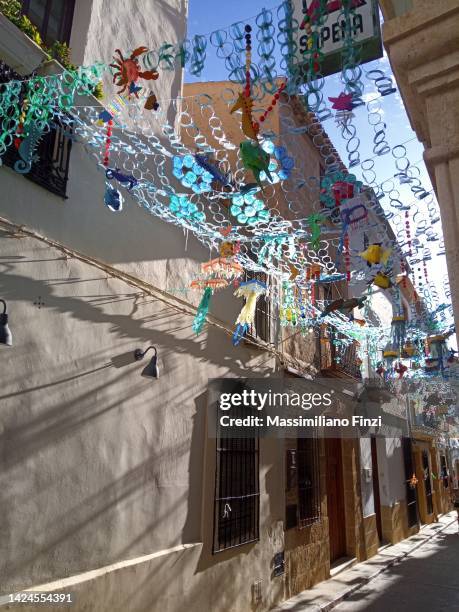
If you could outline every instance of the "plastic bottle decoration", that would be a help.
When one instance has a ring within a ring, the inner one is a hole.
[[[391,249],[384,249],[380,243],[376,243],[368,246],[366,250],[362,252],[359,252],[359,256],[366,261],[368,266],[376,265],[381,264],[386,265],[389,258],[392,252]]]
[[[403,378],[404,374],[407,372],[408,368],[408,367],[404,365],[400,360],[394,367],[394,370],[398,375],[400,379]]]
[[[270,217],[270,212],[267,210],[263,201],[256,198],[254,194],[251,192],[244,195],[237,194],[232,197],[232,204],[230,208],[230,214],[235,217],[240,224],[255,225],[261,222],[267,222]]]
[[[286,180],[290,177],[295,164],[294,159],[290,156],[289,156],[286,148],[282,146],[275,146],[271,140],[264,140],[261,146],[264,151],[273,156],[277,162],[273,158],[268,167],[272,175],[272,182],[276,183],[281,180]]]
[[[197,312],[193,321],[192,328],[196,335],[200,334],[205,323],[209,308],[212,295],[212,288],[209,286],[207,286],[204,291],[202,298],[198,307]]]
[[[296,326],[299,319],[299,314],[295,299],[295,286],[292,282],[284,281],[282,285],[282,304],[280,310],[280,322],[282,326]]]
[[[230,114],[232,114],[238,110],[242,110],[242,130],[245,136],[257,142],[259,129],[259,124],[253,121],[252,115],[253,103],[251,95],[251,81],[250,77],[251,63],[251,31],[252,29],[250,25],[246,25],[245,28],[246,52],[246,60],[245,73],[246,81],[244,91],[240,93],[235,103],[230,110]]]
[[[213,190],[211,184],[214,179],[211,173],[204,169],[201,165],[196,162],[195,158],[191,155],[185,155],[184,157],[176,156],[173,157],[173,175],[178,179],[179,179],[182,185],[193,190],[197,194],[207,193]]]
[[[272,182],[272,177],[269,169],[270,155],[257,144],[255,144],[249,141],[245,141],[240,144],[240,152],[242,161],[245,169],[252,172],[258,185],[262,188],[261,179],[261,172]]]
[[[116,189],[111,186],[107,181],[105,186],[104,203],[111,212],[121,212],[123,207],[123,197],[121,193]]]
[[[260,295],[264,295],[267,289],[266,284],[257,280],[251,280],[240,284],[234,294],[237,297],[244,297],[246,301],[236,321],[236,328],[233,337],[233,345],[237,347],[247,332],[250,326],[254,321],[257,300]]]
[[[357,198],[348,199],[340,205],[340,217],[342,224],[342,232],[338,250],[342,252],[343,250],[344,242],[349,230],[351,229],[355,230],[362,222],[366,222],[368,218],[368,212],[360,197],[355,197]]]
[[[170,198],[169,210],[179,219],[186,219],[200,223],[205,222],[205,213],[199,210],[196,204],[192,202],[184,195],[177,196],[173,194]]]
[[[373,278],[370,282],[370,284],[373,284],[382,289],[386,289],[390,288],[393,284],[389,276],[386,274],[382,272],[378,272]]]
[[[111,101],[106,105],[103,111],[99,115],[96,124],[101,127],[111,121],[118,117],[126,106],[126,100],[122,97],[116,94]]]
[[[216,166],[210,163],[210,159],[209,155],[199,154],[198,153],[194,155],[196,162],[203,170],[212,175],[213,179],[219,183],[223,186],[232,186],[231,176],[221,173]]]
[[[126,175],[122,173],[119,168],[113,169],[107,167],[106,174],[106,178],[110,180],[115,179],[117,180],[127,187],[128,190],[132,190],[132,188],[137,186],[138,182],[136,178],[132,175]]]
[[[340,111],[352,111],[354,107],[353,101],[353,97],[352,93],[347,95],[345,92],[341,92],[338,97],[328,97],[329,101],[332,102],[332,109]]]
[[[219,257],[201,264],[201,269],[204,274],[209,277],[215,277],[221,279],[232,280],[241,276],[244,270],[241,264],[232,258],[223,257]]]
[[[313,250],[318,251],[320,247],[321,226],[325,221],[325,217],[317,213],[313,213],[306,218],[307,223],[309,227],[311,235],[311,247]]]
[[[279,99],[282,92],[286,87],[287,83],[283,82],[278,89],[274,95],[273,99],[272,99],[270,104],[266,110],[264,111],[260,117],[260,122],[263,123],[266,119],[267,115],[271,112],[276,105]]]
[[[391,342],[393,347],[397,347],[400,354],[406,342],[406,317],[403,315],[397,315],[392,318],[391,327]]]
[[[394,362],[396,361],[399,356],[399,352],[396,347],[393,347],[389,342],[383,351],[383,359],[387,370],[392,371]]]

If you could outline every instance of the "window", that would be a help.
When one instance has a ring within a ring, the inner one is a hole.
[[[70,42],[71,29],[75,4],[75,0],[22,0],[22,11],[38,29],[44,42],[49,45],[56,41],[68,43]]]
[[[425,449],[422,452],[422,461],[424,473],[424,484],[426,497],[427,509],[427,514],[433,514],[433,497],[431,480],[430,467],[428,453]]]
[[[258,437],[246,438],[230,438],[223,436],[221,429],[217,438],[215,495],[214,510],[214,528],[213,549],[214,553],[255,541],[259,540],[259,442]],[[248,416],[243,407],[239,408],[233,407],[231,416],[238,417]]]
[[[62,197],[66,197],[66,190],[68,179],[71,145],[72,147],[71,135],[72,131],[70,127],[60,122],[55,121],[54,125],[51,130],[42,137],[36,149],[36,160],[32,164],[30,170],[22,175],[26,178],[38,184],[49,191]],[[5,165],[14,169],[15,164],[21,159],[19,154],[13,144],[6,152],[2,160]]]
[[[314,438],[298,438],[298,445],[298,517],[299,527],[303,528],[320,520],[320,474],[318,444],[318,440],[315,436]]]
[[[320,474],[319,451],[319,442],[318,437],[297,439],[297,449],[287,449],[286,467],[287,471],[287,497],[291,502],[295,499],[295,503],[288,503],[286,507],[286,521],[285,526],[287,530],[295,527],[304,528],[320,520],[321,516],[320,507]]]
[[[271,303],[269,297],[265,295],[260,295],[257,300],[257,304],[255,314],[254,323],[249,330],[249,336],[253,339],[260,340],[266,343],[270,343],[271,339]],[[267,282],[267,276],[265,273],[257,272],[248,272],[246,280],[257,280],[266,284]]]

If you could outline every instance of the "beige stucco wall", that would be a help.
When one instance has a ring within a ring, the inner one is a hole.
[[[456,272],[459,260],[458,236],[459,232],[458,217],[459,195],[459,56],[459,6],[456,0],[413,0],[403,13],[394,11],[392,5],[397,4],[389,0],[381,0],[386,21],[383,27],[383,38],[385,47],[412,126],[425,148],[424,158],[439,203],[444,236],[454,315],[457,329],[459,324],[459,281]]]

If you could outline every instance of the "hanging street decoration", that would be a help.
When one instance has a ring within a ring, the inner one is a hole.
[[[402,142],[391,143],[383,120],[385,97],[395,92],[392,79],[379,70],[362,71],[361,64],[381,55],[379,24],[374,0],[293,2],[283,1],[273,10],[262,9],[254,24],[238,23],[212,33],[173,43],[163,41],[155,50],[142,45],[114,51],[111,64],[100,63],[47,76],[15,77],[0,86],[0,157],[14,153],[14,171],[29,174],[40,156],[42,139],[57,125],[69,128],[67,133],[94,154],[104,187],[103,204],[112,212],[122,212],[125,197],[131,198],[153,215],[193,233],[212,254],[188,289],[202,293],[193,326],[195,334],[203,332],[214,292],[231,290],[246,301],[237,319],[232,343],[237,347],[253,324],[257,302],[270,286],[269,298],[277,307],[280,323],[305,334],[330,324],[337,332],[335,346],[357,343],[356,366],[367,356],[376,372],[384,379],[459,378],[458,358],[450,343],[453,328],[451,306],[446,304],[429,275],[428,262],[445,251],[438,223],[440,219],[435,198],[422,184]],[[218,93],[166,100],[150,87],[164,72],[184,69],[199,78],[212,54],[223,60],[227,82]],[[105,73],[112,77],[113,87],[103,108],[80,103],[82,96],[89,96]],[[390,326],[369,315],[371,301],[382,293],[394,306]],[[321,158],[319,176],[308,176],[301,137],[306,133]],[[323,121],[335,118],[347,154],[346,167],[323,128]],[[374,160],[384,155],[396,161],[392,186],[376,174]],[[336,71],[340,82],[329,97],[324,94],[324,76]],[[355,115],[360,112],[374,129],[369,136],[355,124]],[[401,294],[412,293],[408,309],[403,311]],[[168,105],[177,111],[174,126],[168,120]],[[306,118],[298,123],[292,119],[298,107]],[[251,279],[254,273],[264,273],[267,283]],[[370,156],[365,158],[363,141],[370,146]],[[237,129],[224,129],[232,117]],[[449,286],[446,278],[443,292],[448,298]],[[198,127],[205,116],[205,130]]]

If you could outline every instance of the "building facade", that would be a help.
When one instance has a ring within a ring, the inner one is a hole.
[[[354,359],[328,354],[327,335],[308,337],[278,325],[266,302],[257,315],[264,325],[235,349],[230,337],[241,303],[227,293],[215,294],[206,332],[196,337],[191,327],[200,297],[186,291],[210,253],[196,239],[146,213],[129,200],[124,214],[114,215],[103,205],[104,181],[82,143],[73,141],[60,182],[51,184],[40,175],[21,176],[5,164],[0,170],[0,298],[6,299],[15,345],[1,350],[0,433],[1,457],[0,595],[33,587],[47,591],[74,592],[76,610],[170,610],[247,612],[266,609],[330,576],[330,566],[341,559],[363,560],[374,554],[382,540],[396,541],[410,533],[402,517],[406,479],[401,440],[273,439],[234,441],[209,437],[206,416],[208,379],[216,378],[284,378],[326,377],[330,385],[353,388],[360,381]],[[155,48],[165,41],[185,38],[186,1],[167,0],[161,13],[146,0],[132,3],[119,3],[108,13],[102,0],[74,1],[72,14],[50,15],[39,24],[44,38],[60,36],[70,42],[75,62],[89,64],[98,59],[109,61],[115,48],[128,48],[133,40]],[[60,70],[36,45],[0,14],[0,57],[19,77],[38,71]],[[326,133],[313,139],[306,134],[285,143],[311,176],[321,176],[323,169],[318,147],[325,145]],[[136,362],[133,351],[154,345],[158,353],[159,379],[143,376],[148,361]],[[176,98],[182,91],[181,73],[168,73],[157,83],[162,99]],[[184,97],[217,92],[222,84],[186,85]],[[288,116],[301,126],[312,120],[294,100]],[[239,122],[228,114],[227,137],[237,142]],[[209,128],[205,116],[194,125],[205,135]],[[172,104],[165,112],[173,125],[176,109]],[[287,206],[278,193],[281,212],[288,215]],[[311,204],[306,197],[301,203],[308,211]],[[26,6],[32,19],[34,2]]]

